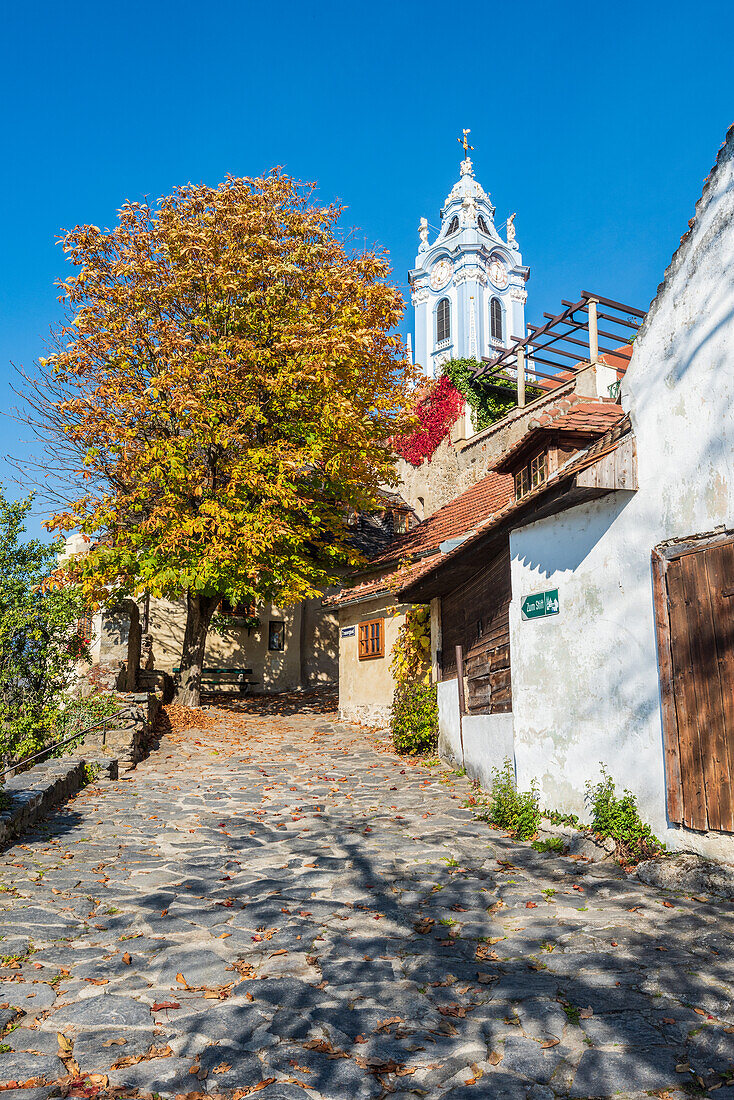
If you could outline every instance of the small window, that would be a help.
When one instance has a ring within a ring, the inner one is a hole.
[[[478,220],[478,226],[481,231],[487,235],[489,235],[489,231],[485,220],[483,216],[479,215]]]
[[[531,460],[530,467],[530,478],[531,488],[534,488],[545,482],[547,478],[547,472],[546,453],[544,452]]]
[[[285,644],[285,623],[281,621],[270,621],[268,635],[268,651],[283,651]]]
[[[520,500],[533,489],[543,484],[547,479],[547,457],[546,452],[542,452],[515,474],[515,491],[516,499]]]
[[[360,622],[359,627],[359,649],[358,654],[360,660],[382,657],[384,656],[384,622],[381,618]]]
[[[448,298],[442,298],[438,304],[436,314],[436,339],[438,343],[449,340],[451,332],[450,315],[450,303]]]
[[[448,236],[458,231],[459,227],[459,221],[458,216],[454,216],[451,220],[447,229],[446,234]]]
[[[501,341],[503,340],[503,323],[502,306],[498,298],[492,298],[490,304],[490,325],[492,338]]]
[[[391,512],[394,535],[406,533],[410,528],[410,513],[402,509],[393,509]]]

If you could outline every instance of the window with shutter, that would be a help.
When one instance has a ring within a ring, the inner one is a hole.
[[[358,629],[358,655],[360,660],[384,657],[384,622],[382,618],[360,622]]]

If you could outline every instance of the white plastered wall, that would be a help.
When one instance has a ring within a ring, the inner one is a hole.
[[[469,777],[478,781],[485,790],[491,787],[493,770],[501,768],[506,758],[513,759],[513,714],[504,714],[464,716],[460,723],[458,682],[456,678],[438,683],[439,735],[439,754],[442,759],[458,767],[464,766]]]
[[[734,132],[730,132],[715,172],[698,206],[693,229],[675,256],[637,341],[622,389],[623,406],[630,412],[637,444],[639,490],[635,493],[619,492],[514,532],[510,542],[512,565],[511,646],[516,765],[519,784],[525,789],[537,777],[545,807],[584,814],[584,782],[597,779],[602,760],[618,783],[637,794],[642,815],[666,844],[734,860],[734,836],[717,833],[703,834],[667,825],[658,669],[651,582],[651,550],[662,541],[734,527],[734,159]],[[544,619],[522,621],[519,602],[528,594],[558,587],[561,613]]]

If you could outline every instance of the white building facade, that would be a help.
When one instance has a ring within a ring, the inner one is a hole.
[[[734,321],[734,131],[732,127],[698,204],[694,219],[670,265],[637,339],[621,390],[623,407],[630,414],[637,450],[638,491],[617,492],[512,531],[510,538],[512,601],[510,610],[514,756],[519,787],[539,781],[542,805],[588,817],[584,805],[584,783],[597,780],[602,762],[619,786],[636,794],[642,816],[666,844],[734,861],[734,831],[701,823],[730,818],[734,787],[734,690],[728,670],[734,656],[734,596]],[[558,590],[559,614],[528,621],[520,614],[524,598],[542,590]],[[687,555],[685,600],[656,576],[656,563],[679,558]],[[694,585],[694,556],[704,580]],[[676,784],[682,791],[682,810],[675,806]],[[712,797],[729,806],[712,805]]]

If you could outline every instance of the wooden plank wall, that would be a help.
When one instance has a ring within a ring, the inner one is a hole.
[[[617,490],[621,489],[634,490],[638,489],[636,453],[636,446],[633,434],[629,433],[611,452],[602,455],[591,465],[580,471],[576,476],[576,484],[580,487]]]
[[[466,678],[468,682],[467,710],[471,714],[510,712],[511,708],[511,686],[509,632],[509,607],[511,596],[509,542],[474,577],[441,599],[442,649],[442,679],[446,680],[456,676],[455,646],[461,645],[464,652]]]
[[[653,576],[661,690],[668,819],[696,830],[734,832],[734,586],[734,541],[716,537],[680,550],[653,551]]]

